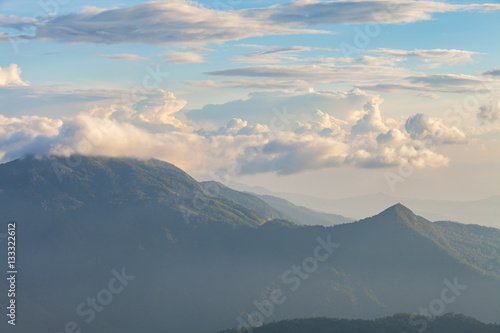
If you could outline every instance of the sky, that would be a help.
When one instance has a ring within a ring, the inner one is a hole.
[[[262,186],[274,191],[302,193],[320,197],[337,198],[382,193],[402,197],[449,200],[475,200],[500,194],[500,39],[500,1],[349,1],[304,0],[294,1],[224,0],[197,1],[175,0],[146,2],[138,1],[0,0],[0,163],[27,155],[100,155],[120,157],[157,158],[174,164],[197,178]]]

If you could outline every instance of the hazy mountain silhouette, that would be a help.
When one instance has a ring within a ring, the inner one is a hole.
[[[432,221],[444,220],[470,224],[478,224],[491,227],[500,228],[500,196],[494,196],[480,200],[464,201],[438,200],[424,200],[409,198],[400,198],[383,193],[379,193],[345,198],[334,199],[320,198],[308,195],[294,193],[274,192],[258,187],[251,187],[240,184],[232,183],[231,186],[239,190],[245,191],[262,195],[270,195],[285,199],[296,205],[304,206],[310,209],[321,212],[337,214],[351,218],[358,219],[375,214],[387,207],[395,204],[399,202],[412,208],[418,214]]]
[[[341,319],[319,318],[287,320],[269,324],[255,329],[254,333],[364,333],[368,332],[373,333],[399,333],[403,332],[416,333],[421,329],[410,324],[410,322],[419,320],[427,322],[426,317],[416,315],[414,319],[411,314],[397,314],[391,317],[382,318],[374,320],[355,320]],[[500,332],[500,325],[496,324],[485,324],[473,318],[461,315],[457,315],[449,313],[428,322],[425,332],[432,333],[496,333]],[[232,329],[219,332],[221,333],[237,333],[238,329]]]
[[[275,211],[260,203],[252,210],[236,202],[244,203],[245,194],[228,200],[209,191],[184,172],[170,164],[154,160],[144,161],[98,157],[74,157],[69,167],[66,158],[54,157],[39,159],[31,157],[0,165],[0,208],[6,220],[15,220],[18,224],[19,291],[17,297],[23,311],[16,329],[6,328],[6,332],[63,331],[66,324],[72,320],[86,332],[214,332],[237,325],[239,319],[249,323],[248,314],[261,310],[264,322],[286,319],[314,317],[373,318],[391,315],[398,312],[418,312],[420,307],[429,308],[443,297],[443,290],[451,285],[465,286],[444,294],[447,301],[439,311],[463,313],[487,322],[497,321],[500,304],[500,230],[448,222],[432,223],[416,215],[403,205],[396,205],[371,218],[326,228],[321,226],[300,226],[282,219],[267,221]],[[80,316],[77,311],[79,305],[108,287],[111,278],[123,269],[135,278],[87,323],[88,316]],[[272,292],[281,290],[285,300],[268,313],[255,304],[264,304]],[[1,261],[0,269],[6,271],[5,262]]]
[[[234,202],[258,213],[268,219],[272,219],[277,218],[292,221],[299,225],[316,225],[331,226],[343,223],[352,222],[352,220],[339,215],[318,212],[305,207],[297,206],[286,200],[281,198],[269,195],[256,195],[246,192],[242,192],[234,190],[220,183],[213,181],[208,181],[199,183],[209,192],[214,191],[217,196]]]

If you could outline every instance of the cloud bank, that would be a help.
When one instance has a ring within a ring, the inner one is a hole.
[[[359,90],[347,92],[308,92],[257,94],[245,101],[234,102],[245,108],[252,107],[270,99],[296,102],[290,112],[285,108],[272,110],[268,122],[250,121],[241,117],[236,117],[221,106],[221,121],[230,117],[228,121],[214,130],[205,130],[195,116],[186,113],[186,120],[176,117],[187,102],[177,99],[171,92],[155,89],[139,102],[129,107],[118,104],[95,108],[89,112],[59,119],[33,116],[17,117],[0,117],[0,157],[3,162],[28,154],[43,155],[51,154],[68,155],[75,153],[93,155],[121,156],[145,158],[154,157],[173,163],[186,170],[197,174],[217,172],[231,165],[231,169],[240,174],[252,174],[270,172],[285,175],[320,169],[352,165],[362,168],[380,168],[405,165],[410,165],[419,168],[447,166],[448,158],[434,151],[433,147],[466,142],[465,134],[459,129],[446,124],[442,120],[419,114],[410,117],[404,122],[384,117],[381,110],[382,100],[378,95],[371,95]],[[311,109],[311,105],[328,107],[323,110]],[[155,124],[153,132],[149,126]],[[307,104],[310,108],[301,108]]]

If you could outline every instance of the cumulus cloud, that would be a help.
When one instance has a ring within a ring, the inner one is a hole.
[[[0,116],[0,155],[3,162],[29,154],[53,154],[68,155],[74,153],[93,155],[140,157],[156,157],[175,164],[189,172],[202,173],[217,172],[230,163],[236,162],[237,172],[244,174],[271,172],[282,174],[291,174],[311,170],[351,165],[363,168],[379,168],[409,164],[418,168],[442,166],[448,164],[448,158],[431,150],[436,145],[465,142],[465,135],[459,129],[443,124],[440,120],[421,115],[410,117],[405,126],[381,115],[382,98],[356,90],[348,92],[308,92],[256,94],[249,101],[240,101],[240,106],[257,106],[263,101],[278,100],[291,102],[290,107],[295,113],[289,113],[287,108],[268,110],[271,122],[248,121],[243,117],[232,117],[216,130],[194,129],[191,124],[200,124],[187,113],[186,121],[176,118],[176,113],[186,102],[159,88],[128,109],[124,106],[96,109],[91,112],[58,119],[35,117],[11,118]],[[161,130],[152,131],[144,125],[148,120],[162,124]],[[311,110],[313,104],[325,107]],[[358,114],[356,119],[349,119],[354,114]],[[124,112],[123,116],[118,117],[117,112]]]
[[[481,106],[478,112],[477,117],[481,122],[483,124],[487,123],[487,122],[491,123],[495,123],[500,117],[500,101],[497,101]]]
[[[351,129],[351,133],[355,135],[373,132],[379,132],[387,130],[387,128],[382,119],[380,112],[379,106],[384,100],[378,97],[379,96],[374,96],[364,105],[363,109],[365,113],[356,123]]]
[[[432,117],[422,114],[417,114],[407,119],[405,126],[406,131],[408,132],[413,139],[428,141],[434,144],[448,144],[463,143],[467,142],[465,133],[456,127],[446,125],[441,119]]]
[[[287,135],[271,140],[260,146],[248,148],[244,155],[239,157],[240,173],[245,174],[275,172],[283,175],[297,173],[306,170],[334,167],[342,165],[348,152],[348,146],[345,144],[334,139],[321,137],[309,136],[291,136]]]
[[[179,111],[187,104],[187,100],[177,99],[173,93],[157,88],[154,92],[154,95],[149,94],[148,98],[137,103],[132,107],[137,111],[139,119],[145,122],[152,123],[170,124],[175,127],[184,127],[184,123],[173,116],[173,114]]]
[[[62,124],[58,128],[56,133],[47,133],[33,137],[30,141],[25,143],[17,149],[10,149],[4,153],[3,161],[20,157],[27,154],[43,155],[48,154],[68,155],[74,153],[113,156],[148,157],[155,156],[162,159],[171,161],[187,169],[196,164],[202,164],[201,156],[190,153],[194,150],[200,152],[208,148],[203,138],[196,135],[174,131],[166,133],[154,134],[128,123],[86,115],[80,115],[73,118],[64,119]]]
[[[346,125],[347,121],[335,118],[335,117],[327,113],[320,110],[315,110],[317,111],[310,113],[312,114],[308,122],[302,123],[301,121],[297,121],[295,125],[294,131],[296,134],[311,133],[316,133],[322,136],[328,136],[343,137],[346,133],[342,127]]]
[[[195,63],[203,63],[205,58],[201,55],[197,53],[193,52],[171,52],[163,55],[161,56],[165,57],[170,63],[174,64]]]
[[[5,86],[27,86],[30,84],[29,83],[22,80],[21,77],[21,70],[18,66],[17,64],[11,64],[7,67],[3,67],[5,68],[0,67],[0,87]]]
[[[101,57],[109,58],[112,59],[121,60],[138,61],[145,60],[149,60],[148,58],[137,56],[139,55],[129,54],[119,54],[113,55],[109,54],[95,53],[94,55]]]
[[[26,116],[9,118],[2,115],[0,115],[0,161],[4,154],[21,149],[32,142],[36,138],[40,136],[45,136],[47,137],[57,135],[63,123],[61,120],[35,116]]]
[[[286,109],[286,113],[285,120],[288,128],[297,121],[304,123],[309,123],[314,112],[318,110],[340,119],[346,119],[353,109],[361,109],[366,102],[370,99],[369,95],[359,89],[355,89],[348,92],[338,91],[316,91],[312,89],[302,89],[295,91],[275,91],[257,92],[251,93],[247,99],[241,100],[237,100],[217,105],[209,104],[200,109],[191,110],[186,112],[186,116],[193,121],[202,124],[213,124],[217,127],[223,126],[230,120],[234,118],[245,119],[250,124],[265,124],[269,125],[272,120],[277,117]]]
[[[127,103],[120,101],[103,106],[94,107],[90,110],[90,114],[96,116],[106,118],[125,119],[129,121],[139,121],[152,124],[157,124],[170,125],[175,128],[180,129],[189,129],[190,127],[180,120],[175,117],[175,113],[181,110],[188,102],[182,99],[177,99],[173,93],[159,88],[151,88],[137,98],[138,100],[133,103]]]

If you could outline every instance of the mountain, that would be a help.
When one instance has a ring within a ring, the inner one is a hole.
[[[431,320],[423,316],[413,316],[409,314],[397,314],[391,317],[381,318],[373,320],[363,320],[359,319],[355,320],[342,319],[320,318],[300,319],[288,320],[272,323],[254,329],[253,332],[258,333],[363,333],[367,332],[374,333],[399,333],[404,332],[415,333],[424,331],[430,333],[496,333],[500,332],[500,324],[485,324],[473,318],[461,315],[457,315],[449,313]],[[231,333],[242,332],[235,329],[221,331],[220,333]],[[420,323],[417,325],[411,325],[416,322]]]
[[[207,192],[212,193],[218,197],[234,202],[260,214],[262,216],[268,219],[286,219],[300,225],[317,225],[330,226],[343,223],[352,222],[352,220],[339,215],[317,212],[307,208],[295,205],[283,199],[269,195],[255,195],[250,193],[237,191],[230,188],[218,182],[213,181],[199,182]]]
[[[316,225],[331,226],[344,223],[352,222],[353,220],[337,214],[333,214],[318,212],[302,206],[297,206],[286,200],[272,195],[259,195],[259,197],[271,206],[283,213],[287,219],[295,222],[300,225]]]
[[[240,205],[235,204],[231,201],[211,196],[205,193],[201,185],[189,175],[171,164],[152,159],[144,161],[98,157],[89,158],[81,156],[74,157],[78,164],[66,158],[54,157],[40,159],[29,157],[4,164],[0,166],[0,195],[2,211],[8,214],[7,218],[59,217],[64,218],[73,214],[80,216],[102,212],[106,214],[120,212],[124,209],[159,209],[156,213],[178,222],[188,217],[193,223],[229,223],[235,225],[244,225],[257,226],[267,221],[264,217]]]
[[[395,205],[372,217],[355,222],[328,227],[318,226],[300,226],[282,219],[269,220],[259,213],[216,194],[173,165],[158,161],[76,156],[69,160],[60,157],[38,158],[30,157],[0,165],[0,209],[5,220],[17,222],[18,288],[15,299],[20,304],[18,325],[14,328],[0,322],[1,332],[58,332],[82,330],[97,333],[167,332],[212,333],[235,325],[252,326],[284,319],[322,317],[375,319],[401,312],[411,313],[423,311],[429,315],[440,315],[446,312],[463,313],[486,322],[497,322],[500,303],[500,230],[448,222],[431,223],[402,205]],[[1,260],[0,270],[7,272],[6,261]],[[6,306],[4,298],[0,298],[0,307]]]
[[[268,220],[277,219],[287,219],[286,215],[280,211],[274,208],[263,200],[252,194],[234,190],[218,182],[212,181],[205,181],[199,183],[205,190],[205,192],[210,193],[214,196],[233,202],[249,209],[260,214],[262,216]]]
[[[410,207],[418,214],[430,220],[436,221],[441,220],[454,221],[469,224],[477,224],[491,227],[500,228],[500,196],[494,196],[480,200],[468,201],[426,200],[422,200],[410,198],[402,198],[396,197],[382,193],[338,199],[326,199],[307,195],[292,193],[275,193],[258,188],[246,187],[238,184],[234,187],[240,189],[247,191],[254,189],[258,194],[271,195],[285,199],[296,205],[303,206],[313,210],[327,213],[338,214],[355,219],[359,219],[368,216],[373,215],[389,206],[393,205],[399,202]]]

